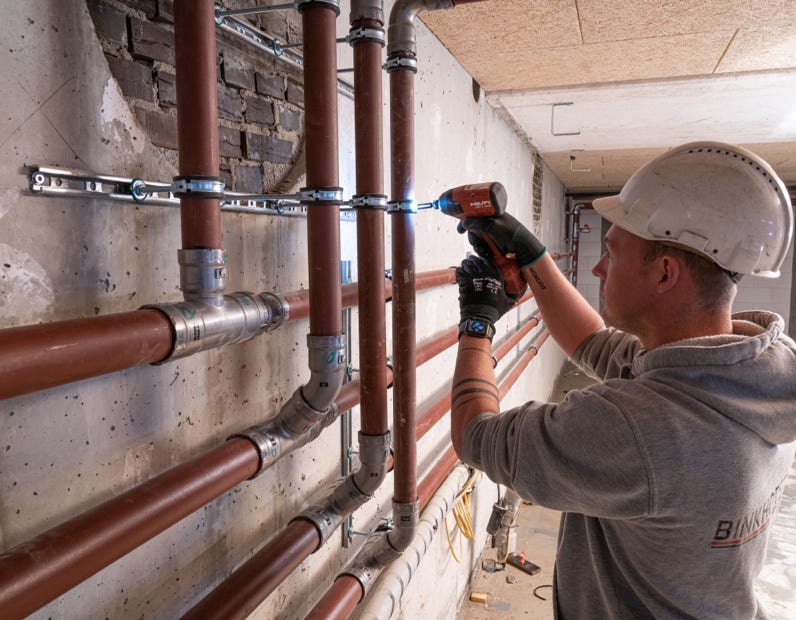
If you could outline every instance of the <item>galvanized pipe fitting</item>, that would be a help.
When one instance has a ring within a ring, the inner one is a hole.
[[[224,295],[226,280],[226,251],[219,249],[182,249],[177,251],[180,268],[180,288],[183,293],[184,300],[188,302],[201,301],[220,307],[224,305]]]
[[[393,513],[394,527],[387,535],[388,541],[393,548],[399,552],[401,552],[409,546],[415,534],[419,518],[419,502],[405,503],[397,502],[393,500]]]
[[[301,398],[298,389],[275,418],[262,424],[254,426],[240,433],[233,435],[230,439],[237,437],[245,438],[252,442],[257,450],[259,458],[259,466],[257,471],[251,478],[257,477],[282,457],[316,438],[324,428],[330,425],[338,418],[339,410],[333,402],[327,410],[316,415],[313,423],[306,427],[304,431],[297,433],[289,429],[285,421],[295,414],[295,400]]]
[[[325,492],[321,499],[310,506],[295,518],[309,520],[318,530],[320,540],[319,547],[323,545],[330,536],[348,515],[371,499],[387,474],[390,451],[390,433],[378,436],[367,436],[359,433],[360,463],[359,469],[335,485],[331,491]]]
[[[406,55],[416,56],[416,30],[415,19],[422,10],[434,10],[454,8],[453,0],[399,0],[392,8],[389,19],[387,57]]]
[[[319,336],[307,335],[307,341],[309,358],[308,362],[311,373],[310,380],[301,388],[301,395],[308,406],[318,412],[324,411],[336,398],[345,377],[345,337],[342,333],[334,336]]]
[[[383,24],[384,20],[383,4],[383,0],[352,0],[349,18],[350,24],[352,25],[361,20],[371,20]]]
[[[147,305],[142,308],[158,310],[167,316],[173,326],[174,342],[171,354],[158,364],[191,355],[195,353],[228,344],[233,344],[248,341],[265,332],[278,328],[286,318],[288,310],[287,303],[278,295],[267,292],[256,294],[245,292],[239,292],[221,297],[222,302],[220,306],[201,299],[194,299],[176,303]]]
[[[346,570],[340,574],[352,576],[358,581],[363,591],[363,599],[365,598],[385,567],[389,565],[401,556],[401,552],[394,549],[388,541],[386,536],[378,536],[368,540]]]

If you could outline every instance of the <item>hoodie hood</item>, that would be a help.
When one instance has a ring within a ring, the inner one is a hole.
[[[652,375],[659,369],[679,369],[677,376],[682,377],[684,391],[754,432],[771,444],[786,444],[796,440],[796,344],[784,332],[784,323],[781,317],[772,313],[757,311],[733,315],[734,334],[695,338],[667,344],[635,358],[632,365],[633,376]]]

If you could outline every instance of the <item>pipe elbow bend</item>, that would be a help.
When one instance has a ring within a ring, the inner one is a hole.
[[[389,543],[399,554],[408,548],[414,538],[419,520],[419,501],[408,503],[402,503],[393,501],[394,528],[386,535]]]
[[[302,398],[308,407],[318,412],[323,412],[333,404],[342,386],[345,376],[346,365],[345,352],[345,341],[343,333],[333,336],[307,336],[308,351],[311,376],[305,385],[300,388]]]
[[[416,42],[416,26],[415,21],[418,14],[424,10],[434,10],[452,8],[454,4],[453,0],[398,0],[393,6],[389,17],[387,55],[389,57],[407,55],[416,56],[417,47]]]
[[[383,435],[365,435],[359,432],[359,448],[360,468],[351,476],[356,487],[363,495],[372,496],[387,476],[391,445],[391,437],[389,431]]]

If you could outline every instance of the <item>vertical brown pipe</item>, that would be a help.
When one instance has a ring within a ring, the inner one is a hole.
[[[258,469],[259,456],[252,443],[244,439],[234,439],[194,459],[176,467],[0,555],[0,618],[18,618],[30,614],[236,485],[252,476]]]
[[[417,500],[416,398],[415,348],[416,344],[415,272],[415,243],[414,214],[400,209],[391,213],[393,290],[394,429],[395,475],[394,502],[413,503]],[[414,73],[406,69],[396,69],[390,72],[390,124],[392,169],[391,194],[393,202],[412,201],[414,197]]]
[[[187,177],[203,176],[219,177],[219,155],[217,103],[215,9],[213,0],[175,0],[174,7],[178,142],[180,175]],[[220,200],[211,198],[181,198],[182,249],[221,249]]]
[[[361,432],[366,435],[383,435],[388,432],[387,391],[386,376],[382,369],[386,366],[386,312],[383,293],[385,264],[384,215],[380,209],[360,208],[357,213],[358,279],[360,283],[358,320],[361,387]],[[381,43],[362,39],[353,44],[354,60],[356,179],[357,195],[384,195],[383,164]],[[358,19],[351,24],[355,28],[380,28],[382,23],[374,20]]]
[[[336,13],[326,5],[308,3],[298,7],[302,14],[305,91],[305,136],[306,180],[308,189],[337,188],[339,183],[338,166],[338,140],[336,54]],[[310,335],[331,336],[343,333],[342,321],[339,214],[339,203],[313,203],[308,205],[308,242],[310,309]]]

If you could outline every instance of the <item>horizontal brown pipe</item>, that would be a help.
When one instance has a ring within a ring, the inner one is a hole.
[[[332,586],[305,618],[305,620],[346,620],[364,595],[362,587],[358,580],[350,575],[344,574],[337,577]]]
[[[168,356],[173,346],[173,335],[171,325],[165,315],[155,310],[146,309],[103,316],[0,329],[0,400],[142,365],[159,362]],[[290,308],[289,319],[295,320],[309,317],[309,291],[305,289],[283,294]],[[452,269],[418,274],[418,290],[456,281]],[[358,283],[352,283],[342,286],[344,307],[357,306]],[[391,281],[384,279],[384,299],[390,300],[392,292]]]
[[[275,538],[264,547],[260,551],[213,590],[212,594],[201,601],[184,615],[182,619],[209,620],[213,619],[234,620],[247,618],[266,597],[308,556],[315,551],[320,543],[320,539],[317,529],[308,521],[300,519],[290,523],[283,531],[282,535]],[[264,557],[270,560],[263,562]]]
[[[231,440],[128,491],[0,555],[0,618],[25,617],[147,541],[210,501],[250,477],[257,471],[259,463],[258,453],[250,441],[242,438]]]
[[[539,340],[523,357],[512,369],[501,384],[499,390],[499,397],[501,401],[511,388],[527,366],[536,356],[540,348],[549,337],[549,333],[545,330]]]
[[[459,459],[451,445],[446,452],[423,479],[418,486],[419,509],[422,511],[427,505],[449,474]]]
[[[160,361],[170,354],[173,341],[171,324],[165,315],[155,310],[138,310],[130,312],[44,324],[23,326],[0,330],[0,399],[7,398],[136,366]]]

